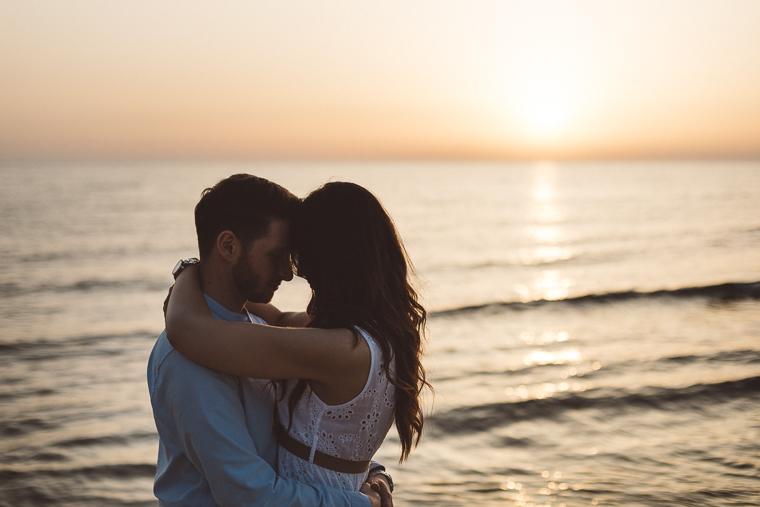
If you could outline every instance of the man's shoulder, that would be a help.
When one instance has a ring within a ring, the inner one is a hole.
[[[148,382],[151,395],[153,395],[155,387],[161,385],[163,389],[177,390],[192,390],[196,391],[202,387],[203,391],[232,388],[239,391],[243,397],[268,395],[267,381],[240,377],[208,368],[192,361],[184,356],[170,345],[164,330],[154,345],[148,363]]]
[[[152,393],[155,386],[160,382],[178,382],[190,384],[198,384],[209,378],[222,379],[233,385],[236,381],[236,377],[228,374],[207,368],[188,359],[172,347],[168,340],[164,331],[159,337],[153,348],[148,361],[148,382]]]
[[[148,369],[158,374],[165,366],[173,363],[189,361],[172,347],[166,335],[166,331],[164,330],[155,343],[150,355],[148,363]]]
[[[172,352],[176,352],[171,346],[166,336],[166,332],[164,329],[158,338],[153,347],[150,355],[148,364],[150,369],[158,368],[161,364]]]
[[[264,325],[269,325],[263,318],[256,315],[250,312],[246,311],[251,323],[259,324]]]

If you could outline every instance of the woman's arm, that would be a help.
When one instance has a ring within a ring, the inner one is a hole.
[[[245,305],[246,309],[251,313],[263,319],[270,325],[280,327],[306,327],[311,320],[310,316],[305,312],[283,312],[270,303],[253,303],[249,301]]]
[[[347,329],[281,328],[248,323],[219,321],[212,316],[200,289],[197,268],[190,265],[178,276],[168,304],[166,319],[167,337],[174,348],[190,359],[204,366],[235,375],[266,379],[284,379],[297,378],[308,379],[322,385],[335,395],[341,390],[358,394],[366,381],[370,364],[370,351],[364,340],[356,341],[353,333]]]

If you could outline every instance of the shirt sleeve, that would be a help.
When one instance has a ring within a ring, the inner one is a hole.
[[[310,485],[277,476],[273,469],[258,453],[245,422],[245,415],[239,392],[240,387],[238,378],[197,365],[173,350],[162,362],[152,393],[151,399],[162,439],[169,438],[207,481],[215,501],[221,507],[260,507],[274,505],[303,506],[370,507],[369,499],[363,494],[341,490],[324,485]]]

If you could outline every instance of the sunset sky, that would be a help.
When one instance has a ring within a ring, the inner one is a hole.
[[[437,0],[229,1],[187,0],[0,0],[0,159],[106,159],[415,158],[499,159],[760,157],[760,0],[609,0],[587,1]]]

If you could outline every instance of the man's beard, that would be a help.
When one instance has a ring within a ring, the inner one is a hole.
[[[247,263],[239,260],[232,268],[233,280],[238,291],[249,301],[255,303],[268,303],[272,298],[273,293],[271,293],[267,290],[267,286],[254,272],[251,266]]]

